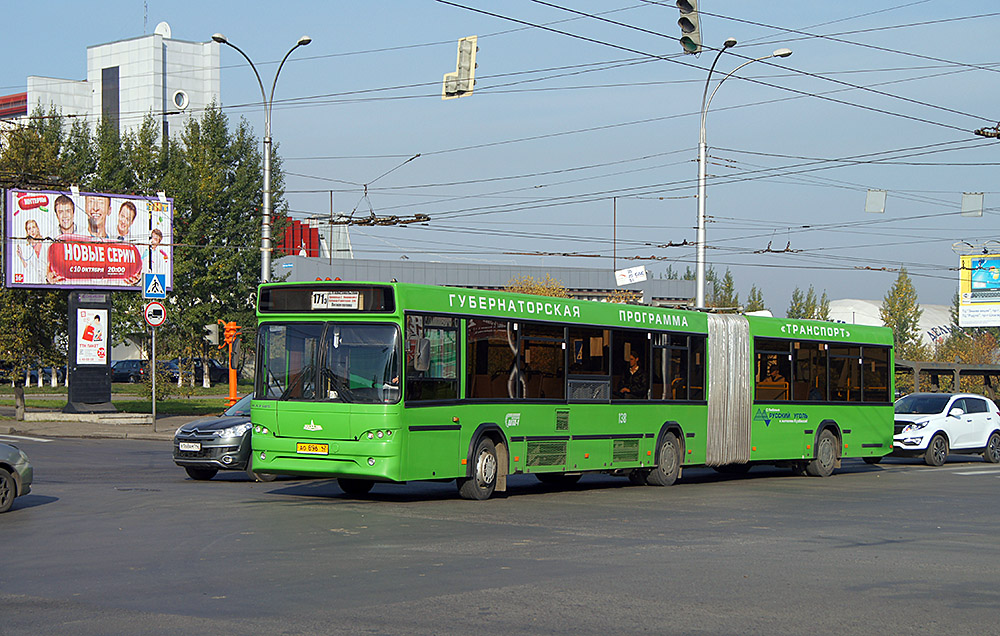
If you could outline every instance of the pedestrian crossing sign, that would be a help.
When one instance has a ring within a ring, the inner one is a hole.
[[[143,299],[166,299],[166,289],[165,284],[166,274],[144,273],[143,288]]]

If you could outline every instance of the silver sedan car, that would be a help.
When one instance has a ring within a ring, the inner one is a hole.
[[[33,475],[33,469],[26,454],[16,447],[5,443],[0,443],[0,513],[8,511],[13,504],[15,498],[29,493]]]

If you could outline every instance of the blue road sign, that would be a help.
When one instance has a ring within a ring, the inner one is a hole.
[[[165,274],[144,273],[143,277],[143,299],[166,299]]]

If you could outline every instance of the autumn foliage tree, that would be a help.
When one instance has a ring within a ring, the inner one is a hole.
[[[565,286],[559,281],[547,273],[544,279],[536,279],[529,275],[517,277],[510,279],[503,289],[503,291],[526,294],[567,298],[569,294]]]

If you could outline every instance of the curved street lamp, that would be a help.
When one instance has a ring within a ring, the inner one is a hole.
[[[708,91],[712,75],[716,65],[723,53],[737,44],[737,40],[733,38],[727,38],[718,52],[709,70],[703,94],[701,113],[699,147],[698,221],[697,234],[696,297],[696,308],[705,308],[705,260],[706,238],[706,156],[707,152],[706,137],[706,120],[707,112],[711,102],[719,88],[726,80],[739,70],[752,63],[776,57],[789,57],[793,52],[787,48],[778,49],[768,55],[746,61],[735,68],[719,81],[709,97]]]
[[[270,96],[266,93],[260,76],[253,62],[244,51],[232,43],[221,33],[212,34],[212,41],[230,46],[243,56],[250,65],[257,79],[261,91],[264,108],[265,122],[263,143],[264,147],[263,170],[263,199],[261,245],[261,282],[268,282],[271,277],[271,215],[272,211],[271,190],[271,148],[272,144],[270,122],[274,93],[278,77],[285,62],[294,50],[302,46],[306,46],[313,40],[308,36],[301,36],[296,44],[285,54],[275,74],[271,89]]]

